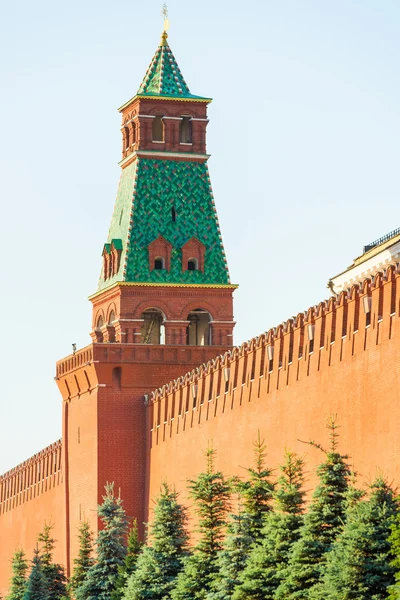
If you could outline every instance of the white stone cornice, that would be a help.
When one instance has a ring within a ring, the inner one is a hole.
[[[331,279],[335,293],[339,294],[342,291],[351,288],[354,283],[362,283],[364,279],[373,275],[378,271],[384,269],[390,264],[399,260],[400,256],[400,240],[398,242],[376,254],[369,259],[366,260],[357,265],[351,266],[350,268]]]

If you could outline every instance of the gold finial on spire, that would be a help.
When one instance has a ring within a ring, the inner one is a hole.
[[[162,7],[162,15],[164,18],[164,30],[161,39],[161,46],[166,46],[167,44],[167,39],[168,35],[167,32],[170,26],[168,16],[168,8],[166,3],[164,3]]]

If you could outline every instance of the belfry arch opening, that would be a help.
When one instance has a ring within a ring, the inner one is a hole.
[[[164,323],[165,319],[163,314],[159,309],[150,308],[143,312],[141,316],[143,323],[141,329],[141,343],[155,345],[165,344],[165,330]]]
[[[96,326],[97,336],[97,341],[99,342],[103,342],[103,334],[102,329],[104,325],[104,320],[102,316],[103,315],[100,315],[97,320]]]
[[[209,312],[200,308],[190,312],[187,319],[189,323],[187,327],[187,345],[194,346],[207,346],[211,345],[211,328],[210,326],[211,316]]]

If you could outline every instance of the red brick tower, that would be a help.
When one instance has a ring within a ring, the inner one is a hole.
[[[67,562],[69,566],[77,550],[76,532],[80,519],[87,518],[97,530],[96,506],[101,499],[105,483],[112,480],[124,499],[128,515],[142,523],[146,518],[146,463],[145,404],[148,393],[232,347],[233,315],[232,296],[235,286],[230,283],[208,172],[206,148],[207,104],[212,100],[190,94],[163,32],[160,44],[137,94],[121,107],[123,147],[120,183],[108,237],[102,252],[103,263],[97,292],[90,298],[93,304],[92,344],[57,363],[57,383],[64,399],[63,428],[63,447],[65,471]]]

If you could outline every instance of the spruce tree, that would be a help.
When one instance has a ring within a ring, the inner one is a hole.
[[[199,520],[198,530],[199,536],[199,541],[194,550],[193,554],[186,559],[183,570],[177,578],[176,586],[171,595],[174,600],[193,600],[205,598],[210,591],[213,579],[218,571],[217,556],[222,547],[222,543],[224,534],[225,518],[230,506],[230,485],[221,472],[214,471],[215,455],[215,450],[209,448],[206,452],[207,466],[206,471],[202,473],[194,480],[190,480],[188,485],[190,496],[194,500]]]
[[[389,598],[392,600],[400,600],[400,512],[397,512],[391,528],[390,542],[391,544],[391,550],[393,557],[391,564],[394,568],[395,572],[395,582],[390,588]]]
[[[90,528],[89,522],[85,520],[80,524],[78,537],[79,541],[79,552],[78,557],[74,559],[74,570],[69,582],[68,589],[73,593],[84,581],[88,571],[94,564],[93,551],[93,534]]]
[[[93,566],[89,568],[85,581],[75,591],[75,600],[110,600],[115,584],[118,573],[118,568],[122,565],[126,555],[125,537],[127,530],[127,520],[122,499],[114,496],[114,484],[106,484],[103,502],[98,508],[98,515],[103,524],[103,529],[99,532],[97,542],[97,560]]]
[[[327,426],[330,432],[331,443],[329,451],[325,451],[320,444],[311,441],[310,444],[325,452],[326,459],[317,469],[319,484],[314,492],[311,504],[305,517],[298,541],[294,543],[287,568],[282,575],[284,579],[278,588],[276,595],[277,599],[293,600],[298,599],[302,600],[310,598],[310,590],[319,582],[325,566],[327,552],[331,549],[336,537],[342,530],[345,519],[346,501],[350,476],[350,469],[347,461],[348,457],[339,453],[337,449],[338,426],[333,418],[329,418]]]
[[[246,565],[248,557],[249,551],[254,541],[252,534],[252,528],[253,522],[247,513],[242,510],[240,505],[238,514],[231,515],[227,529],[227,533],[222,550],[219,551],[217,561],[218,571],[213,579],[211,586],[211,590],[207,597],[207,600],[227,600],[231,598],[234,591],[239,582],[239,577]]]
[[[48,591],[47,580],[43,572],[42,560],[41,559],[39,550],[37,547],[34,552],[30,574],[28,578],[25,592],[22,600],[50,600]]]
[[[54,527],[54,525],[45,524],[43,531],[38,535],[38,541],[41,545],[40,554],[43,574],[47,582],[48,596],[49,600],[61,600],[67,596],[67,581],[64,569],[60,564],[53,563],[53,553],[55,546],[55,541],[51,534]]]
[[[392,489],[382,477],[378,477],[370,487],[370,496],[368,500],[364,500],[349,507],[345,526],[341,534],[334,543],[332,550],[328,555],[323,581],[311,597],[332,600],[379,600],[386,597],[388,587],[394,584],[394,578],[395,568],[392,564],[393,556],[390,540],[391,528],[398,506]]]
[[[274,485],[270,479],[272,471],[266,467],[266,446],[265,441],[260,439],[260,434],[258,431],[258,440],[253,444],[254,448],[255,463],[253,467],[247,467],[248,480],[238,483],[239,490],[243,498],[243,507],[249,518],[250,533],[255,541],[259,540],[262,527],[263,527],[265,515],[271,510],[271,502],[274,489]]]
[[[110,600],[121,600],[125,593],[128,580],[135,570],[138,558],[142,550],[143,544],[140,540],[138,533],[137,520],[134,519],[128,535],[127,553],[123,563],[118,570],[118,575],[115,583],[115,587]]]
[[[305,494],[304,487],[304,460],[293,452],[287,451],[284,464],[280,468],[281,474],[278,480],[278,485],[274,495],[275,504],[273,512],[269,513],[261,533],[261,543],[254,546],[251,551],[245,568],[239,577],[240,581],[235,590],[233,596],[233,600],[266,600],[273,599],[277,588],[281,582],[292,546],[299,538],[300,529],[303,523],[304,500]]]
[[[177,577],[183,566],[184,559],[188,556],[188,545],[187,516],[186,509],[178,501],[177,492],[164,483],[155,505],[153,522],[149,528],[149,542],[138,558],[135,571],[129,579],[124,600],[160,600],[169,598]]]
[[[26,591],[27,581],[28,562],[23,550],[17,550],[14,554],[12,560],[12,577],[10,583],[10,591],[7,600],[22,600]]]

